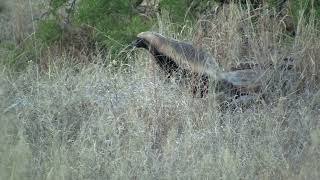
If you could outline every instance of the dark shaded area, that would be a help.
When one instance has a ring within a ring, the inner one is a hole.
[[[1,13],[5,10],[5,6],[4,2],[0,2],[0,13]]]

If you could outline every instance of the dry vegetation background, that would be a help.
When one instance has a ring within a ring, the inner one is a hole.
[[[253,101],[250,105],[229,101],[230,107],[220,111],[216,93],[210,91],[209,96],[203,99],[192,97],[187,89],[182,88],[175,82],[163,82],[158,73],[150,63],[150,56],[144,51],[128,52],[126,56],[112,57],[93,52],[85,63],[79,63],[79,57],[64,53],[51,53],[57,51],[47,51],[43,54],[36,53],[37,57],[45,58],[39,63],[29,56],[27,67],[22,71],[14,71],[7,62],[15,56],[11,52],[19,47],[19,43],[30,40],[36,28],[36,18],[42,14],[41,10],[46,6],[46,1],[1,0],[0,5],[0,62],[0,179],[240,179],[320,179],[320,93],[319,89],[320,41],[320,33],[313,18],[306,20],[303,16],[298,20],[296,36],[283,36],[282,24],[269,17],[273,12],[265,11],[266,15],[257,17],[254,22],[247,16],[247,12],[231,5],[230,10],[218,15],[209,22],[209,35],[202,40],[203,47],[210,50],[227,70],[233,64],[247,59],[262,64],[272,62],[279,65],[286,56],[294,59],[295,65],[288,73],[277,67],[269,69],[273,75],[265,89],[268,97],[268,102]],[[170,37],[193,41],[199,26],[185,26],[178,32],[165,14],[158,18],[158,23],[153,29]],[[244,59],[242,49],[243,37],[247,37],[249,46]],[[104,62],[122,62],[118,57],[126,60],[115,68],[113,64]],[[26,50],[18,53],[18,57],[29,53]],[[37,41],[31,41],[31,47],[37,47]]]

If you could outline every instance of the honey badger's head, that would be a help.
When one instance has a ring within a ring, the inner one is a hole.
[[[163,47],[166,43],[166,38],[161,35],[157,33],[153,32],[142,32],[137,35],[137,39],[132,43],[133,46],[138,48],[142,48],[146,49],[150,51],[150,50],[154,49],[158,51],[160,51],[161,47]],[[163,52],[162,53],[163,55]]]

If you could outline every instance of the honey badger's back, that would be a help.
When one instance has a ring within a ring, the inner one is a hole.
[[[183,67],[189,68],[194,72],[210,74],[210,75],[215,74],[218,68],[218,65],[213,57],[201,49],[196,48],[191,44],[170,39],[169,41],[173,50],[173,55],[177,55],[174,59],[181,62],[177,62]]]

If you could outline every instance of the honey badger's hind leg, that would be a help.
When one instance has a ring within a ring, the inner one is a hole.
[[[194,73],[192,73],[192,76],[191,85],[193,97],[197,97],[199,94],[200,98],[202,98],[206,97],[208,93],[209,83],[209,79],[208,75],[204,74]]]
[[[209,83],[209,79],[208,75],[205,74],[201,76],[200,83],[200,92],[201,98],[206,97],[208,95]]]

